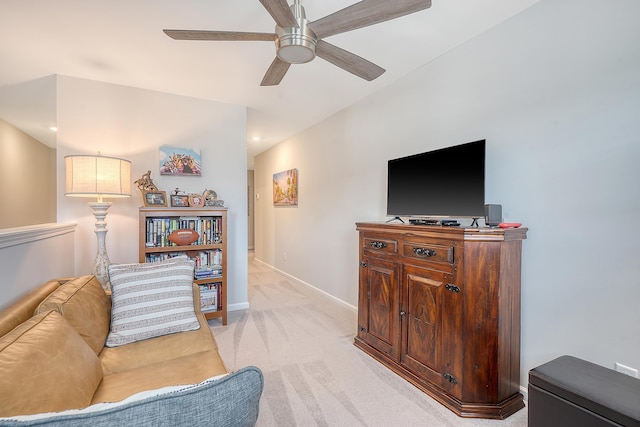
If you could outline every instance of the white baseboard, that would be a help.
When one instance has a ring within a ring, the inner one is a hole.
[[[250,306],[249,302],[241,302],[243,303],[229,304],[227,306],[227,311],[229,312],[234,311],[245,310],[250,308]]]
[[[520,385],[520,391],[523,396],[526,405],[528,402],[528,389],[526,385]]]

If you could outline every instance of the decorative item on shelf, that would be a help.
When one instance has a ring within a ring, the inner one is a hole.
[[[109,260],[106,249],[105,240],[107,231],[105,219],[112,202],[104,202],[102,198],[119,198],[131,196],[131,179],[130,174],[131,162],[123,159],[98,155],[73,155],[65,156],[66,179],[65,190],[65,196],[82,197],[97,197],[97,202],[88,202],[96,219],[96,227],[95,231],[98,241],[98,249],[96,259],[93,268],[93,273],[100,282],[105,290],[110,290],[108,271]]]
[[[158,189],[153,182],[150,176],[152,171],[148,170],[145,174],[142,175],[142,177],[134,182],[137,186],[140,191],[146,190],[153,191],[158,191]]]
[[[190,229],[179,229],[170,233],[168,237],[169,241],[179,246],[186,245],[190,245],[198,240],[200,236],[199,233],[194,230]]]
[[[184,191],[183,191],[176,187],[172,192],[170,196],[170,201],[171,207],[189,207],[189,195],[185,194],[184,195]]]
[[[143,176],[134,182],[142,194],[143,206],[167,206],[166,199],[166,193],[158,189],[151,178],[151,172],[149,169]]]
[[[166,191],[158,191],[142,190],[143,198],[143,203],[145,207],[167,207]]]
[[[217,197],[217,193],[213,190],[204,189],[206,190],[203,193],[203,197],[205,206],[223,207],[224,205],[224,200],[218,199]]]
[[[204,205],[204,199],[202,195],[195,193],[193,193],[188,196],[189,207],[203,207]]]
[[[171,203],[171,207],[188,207],[190,206],[189,199],[189,195],[183,194],[172,194],[170,197]]]

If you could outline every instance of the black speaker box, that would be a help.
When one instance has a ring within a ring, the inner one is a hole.
[[[485,225],[492,227],[498,226],[502,221],[502,206],[499,204],[485,204]]]

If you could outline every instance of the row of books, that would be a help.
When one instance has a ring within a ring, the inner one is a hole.
[[[205,266],[203,267],[197,267],[194,273],[195,279],[200,279],[215,278],[222,277],[222,266]]]
[[[221,286],[217,283],[212,284],[203,284],[199,285],[200,289],[201,311],[206,312],[218,311],[222,309],[221,304]]]
[[[222,239],[222,217],[173,217],[169,218],[147,218],[146,223],[146,247],[160,247],[175,246],[175,243],[169,242],[168,237],[173,231],[181,229],[190,229],[195,230],[199,235],[199,239],[192,245],[204,245],[221,243]]]
[[[194,277],[197,279],[203,279],[222,276],[222,250],[218,249],[212,249],[214,250],[201,251],[195,256],[190,257],[195,263],[195,268]],[[184,252],[167,252],[165,253],[150,253],[145,256],[145,262],[157,262],[166,260],[184,254]]]
[[[218,266],[222,265],[222,258],[223,254],[221,249],[212,249],[214,250],[199,251],[197,255],[192,258],[195,262],[196,269],[203,267]]]
[[[172,252],[170,253],[154,253],[146,254],[145,258],[145,262],[151,263],[156,262],[164,261],[171,258],[185,254],[182,252]]]

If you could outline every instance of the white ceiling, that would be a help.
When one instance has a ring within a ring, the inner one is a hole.
[[[540,0],[434,0],[431,8],[390,21],[327,38],[329,42],[371,61],[388,70],[379,78],[371,82],[364,81],[318,58],[307,64],[293,65],[278,87],[260,87],[260,81],[275,56],[275,46],[270,42],[175,41],[163,34],[162,29],[184,29],[274,32],[274,21],[257,0],[0,0],[0,88],[10,89],[13,85],[55,74],[59,74],[248,106],[247,136],[249,167],[253,162],[253,156],[343,109],[530,6]],[[302,0],[308,20],[313,21],[352,4],[356,0]]]

